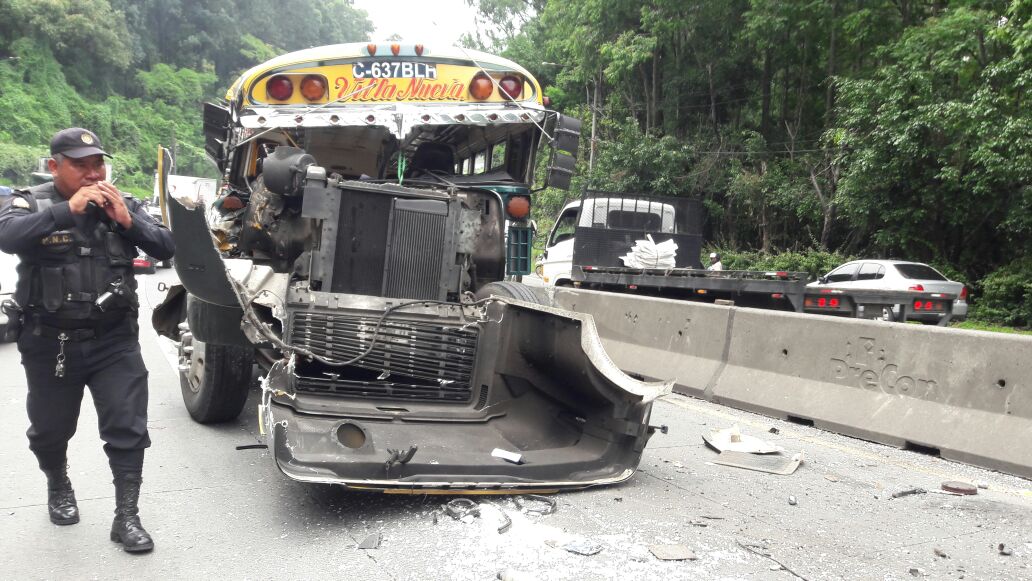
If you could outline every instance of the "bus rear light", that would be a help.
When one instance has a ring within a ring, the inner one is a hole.
[[[394,56],[398,56],[400,52],[400,44],[395,43],[390,45],[390,49],[392,53]]]
[[[269,97],[276,100],[284,101],[289,99],[293,93],[293,83],[288,76],[280,75],[276,75],[269,79],[266,84],[266,90]]]
[[[920,284],[915,284],[917,285],[913,285],[908,288],[909,291],[915,291],[922,292],[924,291],[924,287]]]
[[[529,215],[530,211],[530,202],[528,198],[523,196],[511,196],[506,205],[506,211],[513,219],[522,219]]]
[[[367,53],[368,51],[369,56],[375,56],[377,50],[377,46],[373,43],[369,43],[366,47]]]
[[[493,94],[493,82],[490,77],[483,73],[479,73],[470,81],[469,88],[469,92],[472,97],[477,100],[486,100]]]
[[[300,91],[303,97],[310,101],[322,100],[325,97],[327,88],[327,83],[324,77],[320,75],[311,74],[304,77],[301,82]]]
[[[828,305],[833,308],[838,308],[840,304],[840,300],[837,298],[833,297],[828,300]]]
[[[499,80],[499,86],[501,94],[505,97],[511,100],[516,100],[522,95],[523,89],[523,83],[521,79],[513,75],[508,75]]]
[[[416,44],[414,47],[415,54],[418,56],[422,56],[424,51],[424,45],[420,44]]]
[[[780,299],[784,298],[784,294],[782,293],[773,293],[771,296],[771,298],[776,299]]]

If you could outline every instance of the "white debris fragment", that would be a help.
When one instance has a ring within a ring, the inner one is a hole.
[[[727,451],[757,454],[774,454],[784,452],[784,448],[769,443],[758,438],[742,434],[737,424],[729,428],[709,432],[709,437],[703,436],[704,441],[710,446],[721,452]]]
[[[491,454],[494,457],[502,459],[515,464],[522,464],[522,455],[517,453],[504,450],[496,447]]]

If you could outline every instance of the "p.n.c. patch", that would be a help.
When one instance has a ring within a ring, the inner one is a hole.
[[[14,197],[11,203],[12,207],[17,208],[26,209],[30,209],[31,206],[27,200],[21,197]]]

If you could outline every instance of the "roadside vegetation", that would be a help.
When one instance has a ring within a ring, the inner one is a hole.
[[[695,0],[583,0],[547,1],[471,0],[488,26],[470,39],[524,64],[540,79],[557,107],[584,120],[583,172],[576,187],[694,197],[709,209],[709,241],[730,268],[785,268],[819,274],[850,258],[895,258],[928,263],[970,287],[973,318],[995,325],[1032,326],[1032,270],[1022,258],[1032,254],[1032,6],[1027,0]],[[570,193],[544,192],[535,210],[544,230]]]

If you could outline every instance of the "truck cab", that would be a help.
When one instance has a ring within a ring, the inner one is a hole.
[[[620,254],[630,250],[633,240],[626,244],[628,239],[643,238],[647,235],[654,235],[656,243],[679,233],[678,225],[679,213],[676,203],[637,196],[591,192],[582,199],[569,202],[564,206],[551,230],[538,264],[539,275],[547,286],[569,286],[573,284],[572,274],[575,261],[575,248],[578,261],[589,260],[585,255],[597,257],[599,245],[613,246],[611,256],[602,261],[608,264]],[[620,240],[604,241],[615,236]],[[577,234],[581,236],[581,243],[577,243]]]

